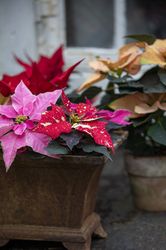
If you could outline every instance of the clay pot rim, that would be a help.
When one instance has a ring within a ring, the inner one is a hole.
[[[152,166],[147,166],[144,162],[144,164],[139,163],[139,159],[141,163],[144,160],[148,162],[152,161],[153,163],[153,159],[157,162],[166,162],[166,156],[144,156],[135,156],[128,152],[127,151],[125,155],[126,169],[128,173],[128,174],[134,177],[153,178],[165,178],[166,176],[166,164],[164,165],[160,165],[160,166],[156,164],[155,166],[154,162]],[[132,161],[134,162],[133,164],[129,164],[129,160],[130,162]],[[147,170],[150,169],[150,171]],[[135,159],[135,162],[134,161]]]

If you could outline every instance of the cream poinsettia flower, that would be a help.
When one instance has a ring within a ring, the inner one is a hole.
[[[130,116],[130,118],[136,118],[155,112],[159,109],[166,111],[166,93],[159,94],[157,93],[150,94],[142,93],[137,93],[127,95],[116,100],[112,102],[109,106],[110,108],[114,110],[121,109],[127,109],[133,113]]]
[[[145,50],[141,57],[141,63],[144,64],[154,64],[158,65],[162,68],[165,68],[166,66],[166,39],[158,39],[151,45],[146,45]]]
[[[117,60],[115,61],[110,60],[112,59],[104,59],[100,58],[92,61],[88,65],[96,72],[90,76],[80,87],[77,91],[81,91],[90,87],[95,83],[100,81],[106,78],[109,72],[117,72],[120,70],[127,72],[129,74],[133,75],[137,73],[140,69],[141,65],[140,63],[141,57],[142,54],[146,44],[143,42],[134,42],[125,45],[119,49],[119,55]]]

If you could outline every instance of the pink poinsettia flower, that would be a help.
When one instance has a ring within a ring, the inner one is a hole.
[[[45,134],[49,136],[53,139],[57,138],[63,133],[70,133],[74,129],[82,132],[87,134],[91,136],[97,144],[105,146],[113,150],[113,143],[109,134],[106,129],[106,125],[108,124],[108,120],[112,119],[112,123],[117,121],[122,124],[126,123],[123,118],[130,112],[123,114],[119,113],[119,120],[117,114],[113,115],[114,112],[110,112],[104,113],[104,111],[100,113],[87,99],[86,103],[81,103],[77,104],[71,103],[67,96],[62,91],[62,100],[65,107],[59,107],[55,105],[52,105],[52,110],[47,111],[43,114],[41,119],[38,124],[35,128],[35,131]]]
[[[131,114],[132,113],[128,110],[124,109],[120,109],[115,111],[103,110],[99,111],[97,114],[102,117],[102,118],[107,120],[113,123],[115,123],[119,125],[129,125],[132,123],[126,120],[128,119],[128,118]]]
[[[20,82],[18,86],[16,87],[15,92],[11,97],[11,105],[0,105],[0,140],[3,152],[3,156],[6,168],[8,170],[12,163],[17,153],[17,151],[23,147],[29,146],[36,152],[47,155],[46,147],[50,141],[50,137],[33,131],[35,125],[41,118],[41,113],[45,111],[50,104],[51,103],[55,103],[61,94],[61,90],[57,90],[53,92],[49,92],[37,95],[37,96],[33,95],[23,82]]]

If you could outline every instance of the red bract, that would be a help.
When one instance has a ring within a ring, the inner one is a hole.
[[[64,64],[63,53],[63,47],[61,46],[55,51],[51,57],[41,56],[40,56],[39,60],[36,64],[39,71],[45,79],[49,81],[59,74],[60,76],[63,72],[62,68]],[[28,55],[27,58],[29,62],[28,64],[16,56],[15,57],[16,61],[24,68],[28,75],[31,74],[31,71],[33,67],[33,63],[35,63]]]
[[[52,105],[52,110],[44,112],[39,123],[35,129],[36,132],[42,133],[47,135],[54,139],[58,138],[62,133],[70,133],[72,128],[70,123],[66,121],[66,117],[62,108],[56,105]]]
[[[97,111],[97,109],[96,108],[92,106],[91,102],[88,100],[86,100],[86,103],[81,103],[77,104],[71,103],[67,96],[65,94],[63,90],[62,93],[62,101],[64,105],[65,110],[70,114],[70,113],[75,112],[76,112],[78,116],[86,118],[91,118],[91,115],[93,119],[95,115],[95,114]]]
[[[76,113],[80,116],[85,119],[92,119],[97,118],[96,114],[97,110],[96,108],[92,106],[93,105],[88,102],[85,103],[79,103],[76,108]]]
[[[61,88],[59,89],[66,87],[67,85],[68,80],[70,75],[73,71],[77,65],[78,66],[82,61],[81,59],[80,61],[73,65],[61,74],[60,74],[56,76],[50,81],[56,88]]]
[[[25,72],[21,72],[23,73],[20,73],[14,76],[7,75],[3,75],[3,77],[1,81],[0,82],[0,93],[4,96],[6,97],[14,93],[15,89],[17,86],[21,81],[22,80],[28,88],[30,84],[30,81],[29,81]]]
[[[1,81],[0,82],[0,93],[6,97],[14,93],[15,89],[20,82],[22,80],[23,80],[25,84],[30,90],[33,94],[37,95],[41,93],[49,92],[66,87],[70,75],[74,69],[81,61],[76,63],[68,69],[66,71],[62,72],[63,61],[62,52],[62,47],[60,47],[53,55],[50,59],[44,56],[41,56],[38,63],[33,62],[30,58],[31,63],[29,64],[28,64],[16,57],[17,62],[23,66],[25,70],[25,71],[19,74],[12,76],[8,75],[4,75]]]
[[[112,151],[114,151],[113,146],[112,140],[109,134],[106,130],[105,127],[107,123],[106,122],[98,121],[90,121],[88,122],[82,122],[75,126],[75,128],[76,130],[84,132],[88,134],[92,137],[93,137],[94,141],[98,144],[105,146],[112,149]]]
[[[52,105],[52,111],[46,111],[42,116],[42,118],[39,123],[35,129],[35,131],[46,134],[50,136],[55,139],[62,133],[70,133],[71,129],[75,129],[89,135],[93,138],[96,143],[107,147],[113,149],[113,144],[111,138],[109,134],[105,128],[108,122],[100,121],[100,117],[97,116],[97,109],[90,104],[89,101],[86,103],[72,104],[63,91],[62,95],[62,99],[64,106],[64,111],[62,108]],[[64,113],[65,112],[69,118],[69,122],[66,121],[66,117]]]
[[[44,76],[47,80],[51,80],[52,79],[56,76],[60,75],[64,72],[63,71],[62,69],[64,65],[63,52],[63,47],[61,46],[58,50],[54,52],[52,56],[49,58],[45,56],[41,56],[39,60],[38,65],[40,71]]]

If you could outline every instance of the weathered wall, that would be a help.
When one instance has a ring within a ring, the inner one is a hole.
[[[36,39],[34,21],[34,11],[33,0],[0,0],[0,74],[7,72],[13,73],[18,71],[21,69],[14,63],[13,54],[14,53],[24,58],[24,52],[26,52],[35,59],[37,53],[36,46]]]
[[[15,53],[23,58],[25,50],[33,59],[39,54],[50,54],[61,44],[67,45],[65,52],[66,61],[68,65],[73,63],[83,58],[88,58],[80,66],[82,72],[87,71],[87,61],[97,55],[101,55],[105,57],[114,56],[115,50],[109,49],[119,47],[126,41],[122,38],[127,34],[136,33],[153,33],[160,37],[166,37],[165,27],[166,21],[165,17],[166,1],[162,0],[156,0],[152,1],[146,0],[80,0],[0,0],[0,75],[6,72],[13,73],[19,71],[20,68],[14,63],[12,53]],[[68,46],[74,47],[69,48]]]

